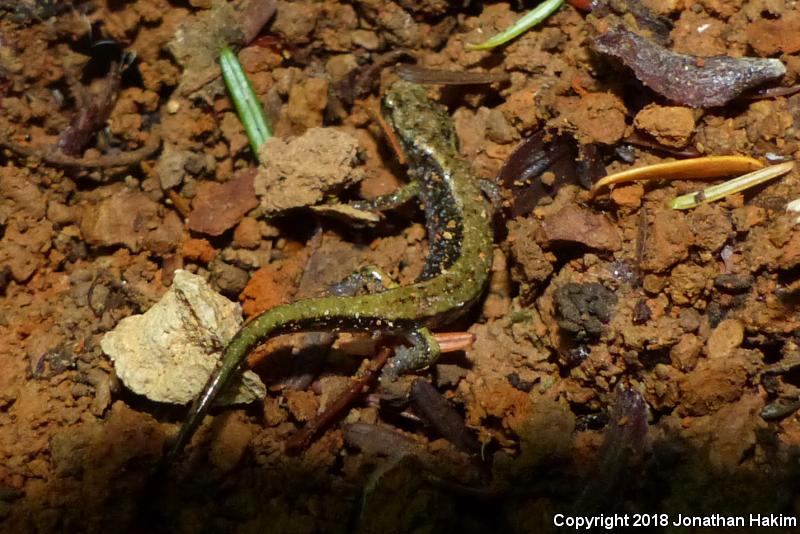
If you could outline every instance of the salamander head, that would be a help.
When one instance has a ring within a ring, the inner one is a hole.
[[[428,98],[426,89],[421,85],[399,80],[390,87],[383,101],[384,114],[400,139],[406,152],[412,155],[421,152],[431,155],[455,154],[456,149],[456,136],[450,119],[444,106]]]

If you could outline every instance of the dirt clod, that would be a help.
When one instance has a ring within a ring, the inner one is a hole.
[[[560,99],[557,104],[561,115],[553,122],[554,126],[574,131],[578,140],[585,144],[597,142],[607,144],[615,144],[625,135],[627,128],[625,119],[626,109],[623,103],[616,96],[609,93],[593,93],[578,98],[572,97]]]
[[[121,191],[109,191],[110,196],[102,199],[97,204],[84,206],[83,214],[80,221],[81,232],[87,243],[97,247],[123,245],[136,252],[144,248],[162,253],[168,252],[175,249],[181,237],[182,231],[182,224],[174,212],[168,211],[144,194],[125,190]]]
[[[262,208],[269,213],[274,213],[297,207],[310,206],[318,203],[329,193],[358,182],[363,176],[356,167],[358,143],[355,138],[344,132],[331,128],[312,128],[300,137],[286,141],[279,138],[270,138],[261,148],[260,155],[261,165],[255,179],[256,194],[260,197]]]
[[[246,213],[257,206],[253,179],[254,173],[249,171],[241,173],[233,179],[223,184],[212,182],[203,182],[199,187],[195,198],[192,204],[192,210],[188,218],[188,228],[194,231],[214,236],[219,235],[236,225],[243,218]]]
[[[683,216],[673,210],[659,210],[655,215],[651,224],[644,250],[642,265],[645,269],[657,272],[665,270],[679,261],[688,257],[689,247],[693,240],[689,227]]]
[[[663,145],[681,148],[687,145],[695,129],[695,122],[693,110],[684,107],[649,105],[637,113],[634,122],[636,128],[644,131],[652,136]]]
[[[556,213],[545,217],[541,222],[542,228],[550,245],[554,245],[560,242],[577,243],[592,249],[611,251],[619,250],[621,246],[621,241],[618,231],[605,216],[573,205],[568,205]]]
[[[720,358],[724,358],[741,345],[744,337],[744,327],[740,321],[733,319],[726,319],[721,322],[711,333],[708,339],[706,349],[709,359]]]
[[[609,290],[600,284],[595,283],[579,284],[571,283],[560,287],[555,294],[559,315],[558,323],[561,328],[575,336],[576,340],[584,340],[598,337],[611,319],[614,306],[617,302],[617,297]]]
[[[748,42],[758,54],[765,57],[778,53],[784,53],[791,54],[800,51],[800,14],[794,11],[785,13],[780,19],[776,20],[761,18],[751,23],[747,27]]]

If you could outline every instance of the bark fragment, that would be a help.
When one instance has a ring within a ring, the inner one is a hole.
[[[723,105],[747,90],[783,76],[786,70],[782,62],[776,59],[748,58],[736,58],[720,56],[702,58],[672,52],[621,26],[617,26],[594,38],[591,45],[599,52],[617,58],[633,70],[638,79],[653,90],[674,102],[697,108],[703,108]]]

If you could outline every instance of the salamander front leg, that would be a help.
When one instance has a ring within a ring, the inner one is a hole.
[[[395,191],[391,193],[377,197],[371,200],[362,200],[354,202],[350,204],[354,208],[365,211],[380,212],[394,209],[408,202],[419,195],[419,182],[414,180],[402,186]]]
[[[385,271],[375,266],[366,266],[344,278],[341,282],[335,284],[329,288],[329,292],[333,295],[338,296],[353,296],[366,293],[379,293],[398,286]]]

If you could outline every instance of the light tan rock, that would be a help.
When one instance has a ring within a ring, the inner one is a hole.
[[[184,270],[177,270],[171,287],[160,300],[145,313],[123,319],[115,329],[105,334],[101,342],[102,349],[113,360],[118,376],[129,389],[154,401],[181,404],[188,403],[198,395],[214,369],[222,350],[242,325],[241,307],[213,291],[203,278]],[[257,375],[248,371],[221,394],[217,404],[247,403],[265,396],[266,388]]]

